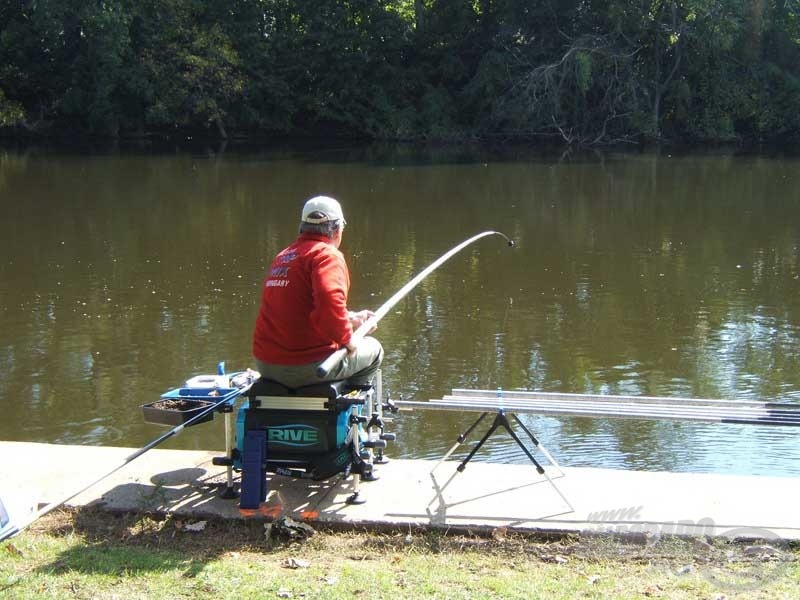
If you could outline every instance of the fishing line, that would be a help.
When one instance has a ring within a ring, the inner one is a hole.
[[[381,306],[375,311],[374,315],[367,320],[354,332],[351,339],[355,343],[364,338],[391,309],[423,280],[431,273],[459,251],[484,237],[498,235],[505,239],[509,247],[514,247],[514,241],[501,232],[489,230],[476,235],[460,243],[441,256],[408,282]],[[326,377],[335,366],[339,364],[348,352],[347,348],[343,347],[333,353],[322,363],[318,367],[316,372],[319,378]]]

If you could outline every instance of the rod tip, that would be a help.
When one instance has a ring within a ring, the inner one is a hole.
[[[509,240],[508,242],[508,246],[513,248],[515,245],[514,241],[513,240]]]

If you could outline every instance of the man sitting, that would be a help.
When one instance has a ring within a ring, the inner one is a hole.
[[[308,199],[302,210],[299,238],[276,256],[265,277],[253,340],[253,353],[257,369],[263,377],[277,381],[290,388],[326,381],[344,380],[353,385],[370,383],[383,360],[382,345],[372,336],[355,341],[351,334],[375,314],[367,310],[352,312],[346,307],[350,282],[347,264],[339,248],[346,223],[339,202],[325,195]],[[349,353],[321,380],[315,370],[327,357],[341,347],[346,347]]]

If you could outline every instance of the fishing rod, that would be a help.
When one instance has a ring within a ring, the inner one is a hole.
[[[351,340],[357,342],[365,337],[377,324],[395,305],[432,272],[458,252],[481,238],[493,235],[499,235],[507,241],[509,247],[514,247],[514,242],[509,237],[499,231],[485,231],[460,243],[441,256],[408,282],[390,298],[368,319],[353,333]],[[348,351],[346,347],[343,347],[333,353],[322,363],[317,368],[316,373],[319,378],[326,377],[330,372],[346,355]]]
[[[137,458],[159,445],[168,439],[177,435],[185,428],[199,421],[204,417],[221,407],[228,402],[232,402],[235,398],[248,391],[254,381],[250,382],[238,389],[236,395],[227,394],[221,399],[139,449],[124,459],[122,463],[92,482],[59,501],[53,502],[41,508],[28,517],[22,522],[0,534],[0,541],[10,538],[20,533],[36,521],[57,508],[65,504],[74,498],[115,473]]]

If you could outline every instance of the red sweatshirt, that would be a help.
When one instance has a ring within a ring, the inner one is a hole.
[[[291,245],[278,254],[272,264],[264,282],[261,304],[254,331],[253,354],[257,359],[269,364],[295,365],[320,361],[351,340],[352,330],[347,314],[347,299],[350,282],[348,269],[343,255],[326,236],[304,233]]]

